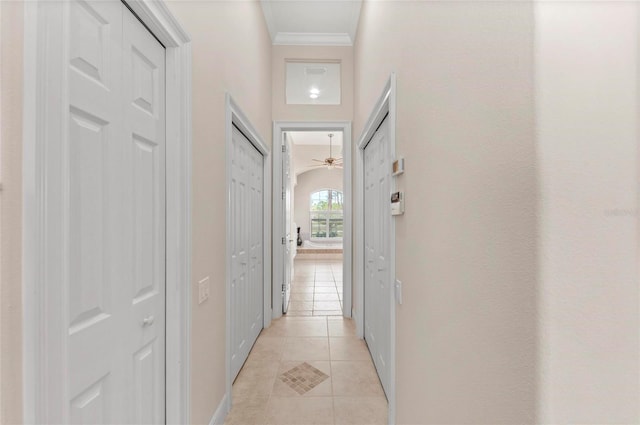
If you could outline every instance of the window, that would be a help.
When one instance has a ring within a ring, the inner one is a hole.
[[[343,238],[343,192],[335,190],[326,189],[312,193],[310,197],[310,226],[312,239],[321,238]]]

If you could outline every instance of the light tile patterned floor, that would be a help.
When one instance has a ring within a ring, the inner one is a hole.
[[[342,316],[343,285],[342,274],[343,267],[342,260],[303,260],[295,259],[294,274],[292,278],[290,300],[287,316]]]
[[[273,321],[270,327],[262,331],[233,387],[233,407],[225,422],[229,425],[282,424],[344,424],[381,425],[387,423],[387,403],[364,340],[357,339],[353,322],[340,316],[306,317],[289,316]],[[299,392],[281,379],[282,375],[305,363],[327,377],[307,391]]]

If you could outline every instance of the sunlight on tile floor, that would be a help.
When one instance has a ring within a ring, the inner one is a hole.
[[[225,424],[361,424],[373,425],[387,423],[387,402],[364,341],[356,337],[353,321],[339,316],[309,317],[289,317],[274,320],[268,329],[263,330],[233,386],[233,407],[226,420]]]
[[[342,275],[343,267],[342,260],[295,260],[294,273],[292,278],[290,300],[287,316],[342,316],[343,284]]]

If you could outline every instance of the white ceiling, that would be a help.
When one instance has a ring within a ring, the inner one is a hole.
[[[273,44],[282,45],[334,45],[351,46],[354,42],[359,19],[362,0],[261,0],[261,5]]]

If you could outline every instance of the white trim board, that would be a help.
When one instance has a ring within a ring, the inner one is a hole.
[[[356,298],[354,306],[354,316],[356,320],[356,332],[358,337],[364,338],[364,196],[364,149],[388,113],[390,151],[394,157],[396,153],[396,74],[391,74],[380,96],[374,106],[357,144],[355,163],[355,187],[356,195],[354,216],[358,217],[355,235],[356,256],[354,260],[354,279]],[[395,424],[396,406],[396,304],[395,287],[396,263],[395,220],[392,218],[390,230],[390,279],[389,286],[392,291],[389,295],[390,309],[390,369],[388,401],[389,405],[389,425]],[[395,178],[391,178],[391,193],[395,192],[396,188]]]
[[[61,61],[63,54],[51,53],[48,42],[52,37],[60,39],[68,3],[41,1],[25,2],[24,29],[24,67],[23,228],[23,324],[23,379],[24,423],[42,423],[46,421],[44,409],[47,397],[43,383],[48,359],[47,343],[41,331],[46,320],[44,290],[47,281],[43,265],[48,257],[45,238],[47,210],[47,188],[44,178],[45,165],[48,159],[46,128],[52,125],[59,127],[63,125],[59,113],[52,112],[60,109],[60,92],[67,84]],[[166,399],[166,423],[190,423],[190,413],[191,227],[191,39],[162,0],[124,0],[127,5],[166,48],[166,300]]]
[[[310,46],[353,46],[353,41],[350,35],[346,33],[293,33],[279,32],[275,34],[272,45],[287,45]]]
[[[231,352],[231,284],[230,280],[231,260],[231,234],[230,215],[231,171],[232,137],[233,125],[237,126],[264,158],[263,193],[264,204],[263,241],[263,280],[264,284],[263,293],[263,327],[268,327],[271,322],[272,313],[271,304],[271,266],[272,262],[271,251],[271,196],[271,166],[270,150],[231,95],[227,92],[225,100],[226,117],[225,121],[226,189],[225,209],[226,215],[226,240],[225,259],[226,271],[225,275],[226,293],[226,323],[225,328],[226,336],[225,367],[226,371],[225,376],[226,400],[227,408],[225,415],[230,411],[232,402]]]
[[[352,213],[353,209],[352,190],[352,167],[351,154],[352,150],[351,123],[347,121],[323,122],[294,122],[276,121],[273,125],[273,146],[282,146],[283,133],[287,131],[343,131],[344,179],[343,190],[344,204],[343,270],[343,311],[344,317],[352,317],[352,310],[346,306],[352,306],[352,254],[353,250],[352,233]],[[273,318],[282,317],[282,300],[281,285],[284,279],[283,262],[284,264],[281,236],[286,236],[283,228],[283,220],[278,219],[273,221],[273,243],[272,247],[273,257]],[[282,210],[280,189],[282,185],[282,153],[280,148],[273,149],[273,217],[284,218],[284,211]]]
[[[222,399],[212,417],[208,425],[223,425],[228,412],[227,408],[229,404],[228,397],[226,393]]]

